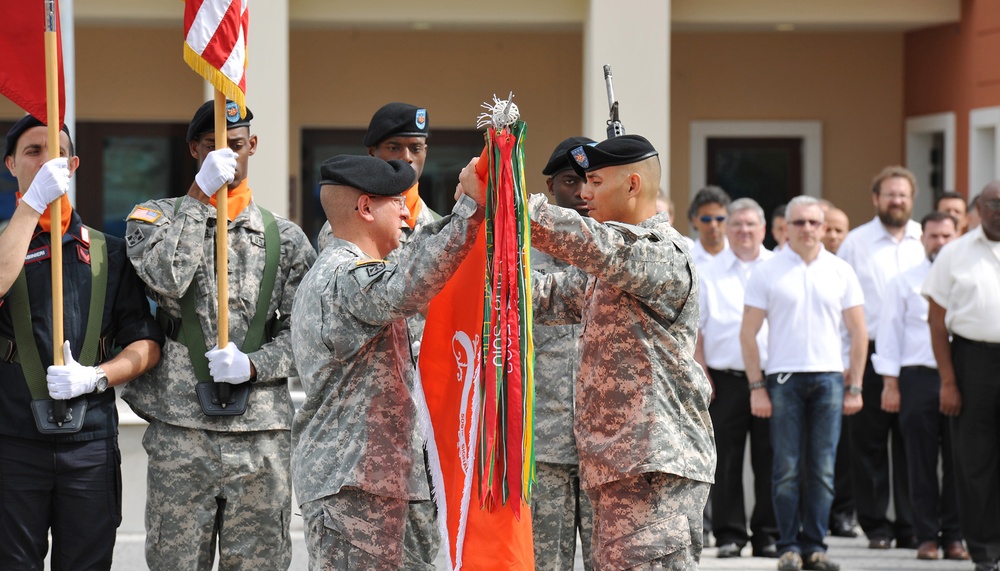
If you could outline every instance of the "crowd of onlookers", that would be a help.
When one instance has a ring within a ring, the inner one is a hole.
[[[768,225],[762,206],[750,198],[733,199],[719,186],[702,188],[691,201],[688,217],[699,238],[690,247],[700,275],[701,316],[696,356],[713,385],[712,415],[718,454],[716,478],[706,510],[706,530],[711,529],[721,558],[738,557],[749,543],[754,557],[778,557],[778,570],[840,569],[826,554],[825,535],[856,537],[859,526],[871,549],[914,548],[918,559],[972,559],[978,571],[996,569],[1000,551],[1000,458],[997,423],[999,383],[990,378],[990,363],[1000,363],[1000,314],[995,300],[1000,282],[1000,180],[988,186],[968,204],[964,195],[948,191],[936,197],[935,210],[918,222],[911,219],[917,182],[908,169],[888,166],[874,178],[870,192],[876,216],[851,230],[847,213],[825,200],[800,195],[771,213],[770,231],[776,245],[772,252],[763,247]],[[748,520],[744,507],[743,468],[748,436],[755,502]]]

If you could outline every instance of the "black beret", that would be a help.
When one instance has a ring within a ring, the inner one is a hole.
[[[26,115],[16,122],[7,133],[6,138],[6,145],[4,157],[12,156],[15,152],[16,146],[19,139],[22,134],[33,127],[46,126],[43,122],[31,115]],[[60,130],[69,135],[69,131],[65,123]]]
[[[417,107],[406,103],[394,102],[383,106],[373,115],[362,143],[366,147],[376,146],[382,141],[391,136],[429,136],[429,119],[426,109]]]
[[[400,160],[385,161],[371,156],[340,155],[324,161],[320,168],[321,185],[338,185],[351,187],[367,194],[383,196],[394,196],[402,194],[414,184],[417,174],[408,163]]]
[[[605,140],[593,146],[582,145],[571,148],[567,154],[574,169],[580,176],[584,176],[588,172],[610,166],[622,165],[635,163],[657,155],[658,153],[649,141],[640,135],[624,135]]]
[[[195,113],[189,125],[186,140],[190,142],[207,133],[214,132],[215,128],[214,117],[214,100],[208,100]],[[241,118],[239,107],[235,102],[227,100],[226,109],[227,130],[240,127],[249,126],[254,115],[247,106],[246,116]]]
[[[552,176],[564,170],[572,168],[572,166],[568,151],[579,146],[595,144],[595,141],[586,137],[570,137],[561,142],[554,150],[542,172],[543,176]]]

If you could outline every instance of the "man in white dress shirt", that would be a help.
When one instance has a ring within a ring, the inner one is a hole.
[[[692,200],[688,212],[689,221],[698,232],[698,239],[691,248],[691,256],[697,268],[701,268],[703,264],[729,247],[725,232],[725,224],[727,213],[727,208],[731,201],[729,195],[721,188],[717,186],[708,186],[698,191]]]
[[[720,558],[738,557],[749,539],[753,546],[753,555],[757,557],[777,557],[775,545],[777,531],[771,499],[771,469],[772,457],[768,419],[751,416],[750,393],[739,341],[743,310],[745,285],[753,269],[774,255],[762,246],[765,233],[765,213],[757,202],[748,198],[740,198],[729,205],[726,232],[730,247],[706,263],[701,270],[699,335],[694,358],[705,368],[714,390],[709,410],[714,425],[718,460],[710,502],[712,506],[712,526]],[[751,464],[754,476],[754,508],[749,522],[752,538],[748,537],[743,485],[744,453],[748,432],[750,436]],[[762,366],[766,364],[767,331],[765,326],[758,335]]]
[[[924,262],[900,274],[887,284],[879,325],[880,334],[872,360],[875,370],[885,378],[881,406],[886,412],[899,413],[899,422],[905,445],[915,532],[920,543],[917,550],[917,559],[935,560],[939,558],[939,545],[944,548],[945,559],[967,560],[970,556],[963,546],[953,471],[951,433],[947,418],[940,411],[940,378],[931,345],[930,329],[927,325],[928,301],[921,295],[920,290],[935,258],[943,246],[958,236],[958,221],[946,212],[932,212],[921,221],[923,234],[921,240],[926,253]],[[938,453],[943,457],[943,478],[938,482]]]
[[[747,284],[740,341],[751,393],[751,410],[755,417],[770,418],[773,454],[772,495],[778,529],[779,571],[817,570],[838,571],[840,567],[826,556],[825,539],[834,491],[834,464],[842,416],[856,413],[861,407],[861,368],[867,343],[862,305],[865,301],[858,280],[850,266],[825,250],[820,241],[824,233],[823,212],[816,198],[799,195],[789,203],[786,218],[791,232],[787,247],[754,270]],[[760,365],[760,352],[756,338],[766,317],[768,324],[768,357],[765,382]],[[846,326],[850,339],[850,369],[844,374],[840,326]]]
[[[978,197],[977,208],[981,224],[941,250],[926,279],[921,292],[929,299],[928,321],[930,325],[932,346],[941,378],[941,412],[952,417],[952,428],[956,484],[962,528],[976,571],[998,571],[1000,558],[1000,383],[997,376],[997,367],[1000,362],[1000,246],[1000,179],[989,184]]]
[[[851,231],[840,246],[836,254],[854,268],[863,291],[865,321],[870,341],[864,375],[864,408],[849,421],[852,444],[852,468],[858,521],[868,538],[870,549],[888,549],[895,537],[897,547],[916,549],[917,543],[912,524],[912,508],[909,497],[905,455],[897,414],[884,411],[881,407],[882,376],[875,372],[870,359],[878,333],[879,317],[886,285],[896,275],[922,263],[925,257],[919,224],[910,218],[917,187],[913,174],[902,166],[885,167],[873,180],[871,191],[876,217]],[[890,521],[887,514],[891,492],[896,520]],[[889,444],[892,439],[892,480],[890,485]]]

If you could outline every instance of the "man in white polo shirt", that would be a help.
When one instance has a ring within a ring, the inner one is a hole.
[[[1000,179],[988,185],[979,196],[977,207],[981,222],[980,226],[943,248],[927,276],[921,292],[929,299],[929,320],[932,345],[941,378],[941,412],[952,417],[952,427],[956,483],[962,527],[976,571],[998,571],[1000,558],[1000,384],[996,369],[1000,361],[1000,213]]]
[[[816,570],[838,571],[840,566],[828,559],[824,542],[833,496],[835,454],[839,438],[842,415],[855,414],[861,407],[861,369],[867,344],[862,305],[864,300],[858,280],[850,266],[825,250],[820,241],[825,231],[822,209],[817,199],[801,195],[790,201],[786,217],[789,229],[789,246],[753,270],[747,285],[740,339],[751,395],[751,413],[758,417],[770,418],[773,455],[772,494],[779,534],[777,548],[781,555],[777,564],[780,571]],[[766,382],[760,367],[760,352],[755,338],[766,318],[769,324]],[[850,339],[850,366],[845,377],[841,352],[841,325],[846,326]]]
[[[931,212],[921,221],[922,241],[926,254],[925,262],[900,274],[887,284],[879,325],[880,334],[872,360],[876,372],[884,376],[884,385],[881,406],[886,412],[898,413],[905,447],[913,513],[913,524],[920,544],[917,549],[917,559],[934,560],[939,559],[939,541],[946,559],[968,560],[970,556],[963,546],[953,474],[951,433],[947,419],[940,411],[940,378],[931,345],[930,331],[927,325],[928,301],[921,295],[920,290],[935,258],[943,246],[958,236],[958,221],[946,212]],[[938,479],[938,454],[943,456],[943,478]]]
[[[762,246],[765,233],[765,214],[757,202],[748,198],[741,198],[729,204],[726,222],[726,234],[730,246],[708,262],[701,268],[700,313],[699,335],[694,358],[705,368],[714,389],[712,402],[709,408],[714,427],[718,460],[710,502],[712,506],[712,529],[717,542],[719,558],[738,557],[749,539],[753,546],[753,555],[757,557],[777,557],[775,545],[777,531],[771,499],[771,468],[772,458],[768,419],[751,416],[749,388],[739,342],[743,310],[745,285],[753,269],[774,255]],[[752,539],[747,535],[747,522],[744,504],[743,473],[745,445],[748,432],[750,436],[751,461],[754,477],[754,508],[749,522]],[[767,327],[757,335],[762,363],[766,362]]]
[[[724,223],[726,219],[727,208],[731,201],[729,195],[721,188],[717,186],[708,186],[698,191],[692,200],[688,212],[689,221],[698,232],[698,239],[691,248],[691,257],[698,268],[729,247],[725,233]]]
[[[897,415],[881,409],[882,378],[871,365],[871,357],[878,334],[879,317],[886,285],[896,275],[922,263],[925,257],[919,224],[910,218],[917,187],[913,174],[901,166],[890,166],[882,170],[873,180],[871,191],[876,217],[851,231],[838,249],[837,255],[850,264],[856,273],[864,294],[865,323],[870,340],[864,374],[864,408],[849,421],[852,444],[852,467],[858,521],[868,538],[870,549],[888,549],[895,537],[897,547],[916,549],[917,543],[913,527],[904,449]],[[895,522],[888,520],[890,492],[894,502]],[[892,438],[892,474],[891,485],[889,466],[890,456],[888,444]]]

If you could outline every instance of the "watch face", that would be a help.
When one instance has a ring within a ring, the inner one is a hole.
[[[107,390],[108,386],[108,378],[105,376],[101,376],[97,378],[96,391],[98,393],[102,393]]]

